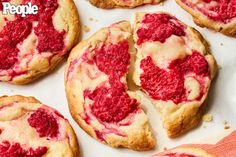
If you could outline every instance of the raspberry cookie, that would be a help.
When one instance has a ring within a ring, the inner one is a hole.
[[[168,153],[160,153],[162,154],[151,156],[154,157],[218,157],[204,150],[199,148],[189,147],[184,148],[184,147],[182,148],[177,148],[167,152]]]
[[[24,18],[19,15],[2,15],[2,2],[0,8],[1,15],[0,20],[0,80],[17,84],[25,84],[30,82],[45,74],[55,68],[58,64],[77,41],[79,33],[79,19],[76,7],[72,0],[62,1],[64,0],[20,0],[4,0],[16,5],[25,4],[31,1],[32,5],[37,5],[39,9],[38,14],[34,15],[28,15]]]
[[[93,137],[100,141],[113,147],[124,147],[139,151],[151,149],[155,146],[155,141],[152,135],[148,119],[144,112],[141,108],[137,97],[135,93],[128,90],[128,86],[126,80],[134,50],[132,43],[132,37],[130,25],[128,21],[121,21],[123,22],[116,23],[107,28],[103,28],[87,40],[83,41],[72,50],[68,62],[65,74],[65,81],[67,97],[71,113],[74,118],[83,129]]]
[[[203,110],[210,86],[216,72],[216,63],[213,56],[209,52],[208,45],[201,35],[194,29],[184,24],[171,15],[161,12],[159,13],[137,13],[136,18],[134,34],[135,46],[137,49],[137,57],[135,63],[135,69],[133,78],[135,82],[148,96],[160,112],[166,129],[170,137],[175,137],[196,126],[201,120]]]
[[[141,5],[150,4],[157,4],[162,0],[89,0],[91,4],[95,5],[96,7],[108,9],[110,8],[123,7],[133,8]]]
[[[227,35],[234,36],[236,35],[236,0],[185,0],[176,0],[177,3],[184,9],[192,15],[196,24],[203,27],[207,27],[223,33]]]
[[[72,128],[67,120],[63,118],[63,116],[55,110],[44,105],[43,105],[37,100],[31,97],[15,96],[9,97],[0,97],[0,156],[3,157],[50,157],[63,157],[61,156],[70,157],[79,157],[79,150],[76,137]]]

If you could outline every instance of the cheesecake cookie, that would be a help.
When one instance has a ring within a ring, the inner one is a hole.
[[[203,109],[205,105],[211,82],[215,75],[216,71],[216,63],[214,58],[210,53],[207,43],[199,33],[194,29],[186,25],[168,13],[158,12],[160,13],[137,13],[134,32],[134,36],[135,46],[137,50],[137,55],[135,63],[135,68],[133,78],[135,82],[146,94],[151,100],[161,114],[164,125],[170,137],[176,137],[197,125],[201,121]]]
[[[34,5],[38,5],[38,13],[34,15],[33,14],[23,17],[20,15],[9,15],[11,14],[3,15],[2,13],[3,9],[2,2],[0,6],[0,44],[0,81],[10,82],[17,84],[25,84],[31,82],[55,68],[62,60],[78,39],[80,25],[79,24],[79,18],[77,10],[73,0],[23,0],[7,0],[13,5],[25,5],[30,2]]]
[[[69,157],[80,157],[79,149],[75,133],[67,120],[57,111],[49,107],[44,105],[34,98],[33,97],[13,96],[9,97],[5,96],[0,98],[0,156],[3,157]]]
[[[227,35],[231,36],[235,36],[236,34],[236,0],[184,0],[176,0],[177,3],[184,9],[192,15],[195,22],[197,24],[200,26],[209,28],[219,32],[221,32]]]
[[[78,124],[88,133],[93,137],[101,142],[109,145],[113,147],[124,147],[139,151],[144,150],[149,150],[155,146],[155,140],[153,137],[147,116],[141,108],[135,92],[129,91],[126,79],[129,69],[131,63],[131,59],[135,52],[133,46],[130,23],[126,21],[122,21],[114,24],[109,27],[100,30],[87,40],[83,41],[73,49],[68,61],[65,76],[65,82],[67,97],[71,113]]]

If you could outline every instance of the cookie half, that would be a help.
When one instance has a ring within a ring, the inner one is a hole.
[[[39,10],[36,15],[26,15],[26,17],[21,17],[21,15],[3,15],[2,13],[3,7],[1,2],[0,7],[0,61],[0,81],[10,82],[17,84],[25,84],[31,82],[36,79],[54,69],[76,42],[77,42],[79,34],[79,16],[73,0],[42,0],[38,1],[32,0],[10,0],[9,3],[16,5],[31,3],[38,6]]]
[[[164,125],[170,137],[176,137],[197,125],[201,120],[203,110],[212,80],[214,77],[217,69],[214,57],[210,54],[208,46],[206,42],[200,34],[194,29],[186,25],[168,13],[158,12],[160,13],[137,13],[136,18],[134,34],[135,45],[137,52],[134,74],[133,78],[135,82],[146,94],[161,114]]]
[[[78,124],[90,135],[101,142],[113,147],[124,147],[139,151],[152,149],[155,145],[155,140],[151,132],[151,129],[146,115],[141,108],[135,92],[129,91],[126,79],[131,62],[131,58],[135,53],[132,42],[132,36],[130,23],[126,21],[122,21],[114,24],[109,27],[100,30],[87,40],[83,41],[75,47],[69,57],[65,74],[65,82],[67,98],[69,103],[70,110],[72,115]]]
[[[63,156],[68,157],[76,157],[80,156],[79,151],[78,145],[75,133],[69,123],[60,113],[55,110],[40,103],[39,101],[32,97],[14,96],[9,97],[5,96],[0,98],[0,156],[6,157],[10,156],[39,157],[59,157]]]
[[[157,155],[151,156],[154,157],[218,157],[204,150],[199,148],[189,147],[180,147],[182,148],[178,148],[162,153],[161,153]]]
[[[157,4],[161,2],[161,0],[89,0],[91,4],[92,4],[97,7],[102,8],[108,9],[113,8],[119,7],[132,8],[143,5],[148,4]]]
[[[235,36],[236,34],[236,1],[234,0],[217,0],[219,1],[213,0],[176,0],[177,3],[184,9],[192,15],[195,22],[197,24],[200,26],[209,28],[214,30],[225,34],[231,36]]]

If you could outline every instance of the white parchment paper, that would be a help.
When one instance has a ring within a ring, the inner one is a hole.
[[[211,45],[212,52],[221,68],[216,79],[212,86],[210,94],[207,112],[214,116],[213,122],[207,123],[203,123],[197,128],[191,131],[185,135],[176,139],[168,139],[161,123],[160,118],[152,105],[148,107],[147,111],[158,142],[158,146],[155,150],[146,152],[136,152],[125,149],[113,149],[98,142],[85,133],[72,119],[68,108],[64,90],[64,75],[65,61],[53,72],[45,77],[29,85],[21,86],[12,85],[4,83],[0,83],[0,95],[13,95],[18,94],[28,96],[34,96],[42,102],[60,111],[72,124],[77,135],[83,157],[147,157],[158,151],[162,151],[164,147],[169,148],[182,144],[189,143],[214,143],[225,135],[231,131],[225,131],[223,122],[227,120],[232,130],[236,128],[236,38],[231,38],[204,28],[200,28],[194,24],[190,15],[182,9],[172,0],[166,0],[163,5],[152,5],[144,6],[133,9],[121,9],[105,10],[94,7],[86,0],[75,0],[79,11],[82,25],[87,25],[90,29],[90,33],[83,33],[81,38],[85,39],[101,28],[108,26],[113,23],[122,20],[132,20],[135,12],[147,12],[164,11],[169,12],[187,24],[194,27],[201,32]]]

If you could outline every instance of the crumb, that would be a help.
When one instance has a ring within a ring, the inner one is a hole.
[[[231,126],[227,125],[225,126],[224,127],[225,131],[226,130],[230,129],[230,127]]]
[[[167,147],[164,147],[163,150],[166,151],[168,150]]]
[[[228,122],[226,121],[223,122],[224,125],[228,125]]]
[[[91,17],[88,19],[91,21],[95,20]]]
[[[203,127],[204,129],[208,127],[204,125]]]
[[[213,116],[210,114],[205,114],[202,119],[204,122],[212,122],[213,120]]]
[[[220,43],[220,46],[223,46],[223,43]]]
[[[86,33],[90,31],[90,28],[86,25],[83,26],[83,31]]]
[[[222,66],[218,64],[219,65],[217,65],[219,70],[223,69],[222,68]]]
[[[156,135],[158,135],[158,133],[154,130],[153,129],[153,134]]]
[[[161,6],[164,6],[164,3],[162,2],[158,4]]]
[[[230,129],[230,126],[227,121],[225,121],[223,122],[224,126],[225,131],[226,130]]]

